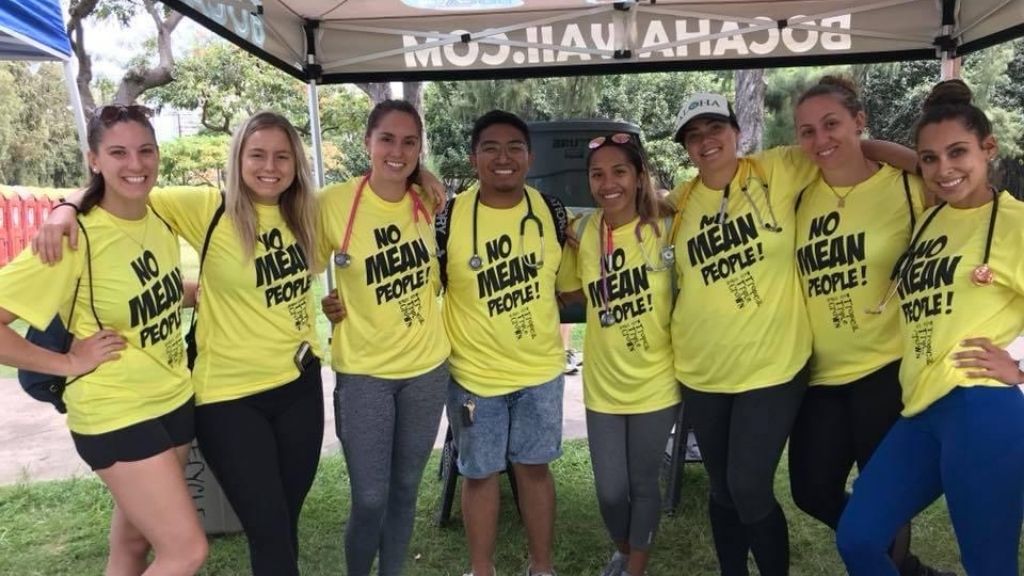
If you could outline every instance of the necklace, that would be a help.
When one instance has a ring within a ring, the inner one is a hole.
[[[150,219],[148,209],[144,220],[143,231],[141,239],[137,239],[132,235],[122,226],[118,223],[116,217],[108,213],[108,220],[126,237],[138,246],[141,250],[145,250],[144,245],[148,235],[148,230]]]
[[[826,186],[837,199],[837,207],[840,209],[844,208],[846,204],[846,198],[856,189],[857,185],[852,186],[845,194],[841,194],[834,189],[829,183],[822,179]]]

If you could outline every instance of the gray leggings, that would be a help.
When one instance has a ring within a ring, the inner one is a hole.
[[[619,542],[628,541],[631,549],[646,550],[651,546],[660,518],[659,471],[669,435],[678,413],[678,405],[652,412],[639,414],[618,415],[586,411],[588,437],[599,507],[607,529],[613,541]]]
[[[375,556],[379,553],[379,576],[396,576],[401,573],[412,531],[419,484],[437,433],[449,375],[446,362],[424,374],[407,379],[391,380],[362,375],[336,374],[335,405],[336,431],[342,446],[347,465],[351,492],[351,508],[345,535],[347,574],[353,576],[368,576]]]

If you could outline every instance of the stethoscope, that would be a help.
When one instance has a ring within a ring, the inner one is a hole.
[[[759,226],[770,232],[778,233],[782,233],[782,228],[777,219],[772,208],[769,193],[769,188],[767,183],[759,177],[748,175],[744,183],[740,188],[742,193],[751,207]],[[756,179],[763,191],[769,216],[772,221],[768,222],[764,220],[760,211],[754,202],[749,190],[750,183]],[[718,215],[718,224],[723,226],[728,218],[727,208],[730,195],[731,183],[726,185],[723,191],[723,196]]]
[[[602,327],[608,327],[615,324],[614,316],[610,309],[608,279],[609,272],[608,267],[614,251],[613,231],[602,216],[599,226],[600,277],[602,294],[602,308],[598,315],[599,322]],[[658,252],[660,265],[656,265],[652,262],[648,253],[644,248],[643,241],[642,228],[645,223],[641,219],[633,229],[646,270],[653,272],[660,272],[670,269],[675,263],[675,248],[670,242],[663,246]],[[660,226],[655,222],[645,222],[652,229],[659,241],[662,237]]]
[[[927,217],[920,228],[914,236],[906,252],[898,259],[891,275],[890,284],[881,302],[876,306],[865,310],[870,314],[879,314],[883,313],[887,305],[895,296],[903,281],[905,273],[909,271],[914,261],[914,250],[924,232],[932,222],[936,216],[948,203],[942,202]],[[971,277],[972,283],[980,287],[991,285],[995,279],[995,274],[989,264],[990,254],[998,210],[999,192],[992,188],[993,198],[982,264],[978,265],[972,270]]]
[[[347,221],[344,237],[340,250],[335,253],[334,258],[335,265],[340,268],[348,268],[351,264],[352,258],[349,252],[349,247],[353,230],[356,213],[365,187],[371,174],[367,173],[361,180],[357,187]],[[405,193],[410,196],[412,203],[412,212],[414,225],[420,238],[424,238],[419,226],[419,219],[421,215],[428,224],[431,220],[431,216],[417,194],[408,188]]]
[[[527,224],[533,222],[536,227],[540,241],[540,247],[538,259],[532,262],[524,258],[520,258],[525,266],[540,270],[544,264],[544,229],[541,221],[534,212],[529,192],[525,189],[524,193],[527,206],[527,213],[521,220],[519,226],[519,256],[525,256],[525,235]],[[473,252],[468,261],[468,265],[471,270],[476,271],[482,269],[483,263],[478,251],[478,211],[480,203],[480,195],[478,191],[474,201],[473,213],[472,234]]]

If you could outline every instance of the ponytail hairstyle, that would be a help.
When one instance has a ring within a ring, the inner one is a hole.
[[[608,134],[598,144],[592,145],[600,139],[593,140],[587,156],[586,165],[589,173],[593,156],[599,149],[610,146],[622,150],[636,171],[639,185],[636,196],[636,210],[641,222],[656,225],[659,219],[674,215],[674,209],[658,190],[654,186],[651,174],[650,163],[637,135],[625,133]]]
[[[944,80],[935,85],[922,104],[922,112],[914,128],[914,139],[916,143],[923,127],[951,120],[960,121],[966,129],[974,134],[978,139],[979,143],[993,134],[991,123],[985,113],[971,102],[973,97],[971,90],[961,79]]]
[[[399,112],[407,114],[414,119],[421,142],[421,152],[424,128],[422,119],[416,108],[409,102],[405,100],[389,99],[381,102],[374,106],[368,117],[364,137],[367,142],[385,116],[392,112]],[[418,182],[421,164],[418,157],[417,162],[413,170],[407,178],[407,188]]]
[[[279,209],[285,222],[308,261],[310,269],[317,269],[314,239],[316,223],[316,207],[315,190],[306,153],[297,130],[285,117],[275,112],[261,111],[251,116],[237,128],[233,135],[228,158],[225,197],[225,211],[234,223],[246,260],[254,259],[257,238],[257,216],[252,193],[242,178],[243,153],[249,137],[260,130],[280,129],[288,138],[295,167],[293,180],[279,198]]]
[[[87,142],[89,150],[93,155],[99,155],[101,143],[107,130],[116,125],[123,122],[135,122],[146,128],[156,145],[155,131],[150,121],[153,112],[142,105],[120,105],[114,104],[100,107],[96,109],[90,118],[87,125]],[[104,196],[106,182],[101,172],[97,170],[90,170],[89,180],[82,198],[79,212],[85,214],[100,203]]]

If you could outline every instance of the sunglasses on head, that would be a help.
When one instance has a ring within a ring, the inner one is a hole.
[[[140,105],[107,105],[97,108],[93,115],[106,125],[120,121],[127,120],[143,121],[148,122],[153,115],[153,111],[147,107]]]
[[[621,145],[629,144],[633,139],[633,135],[626,133],[615,133],[607,136],[599,136],[593,139],[589,142],[588,147],[590,150],[594,150],[610,142]]]

